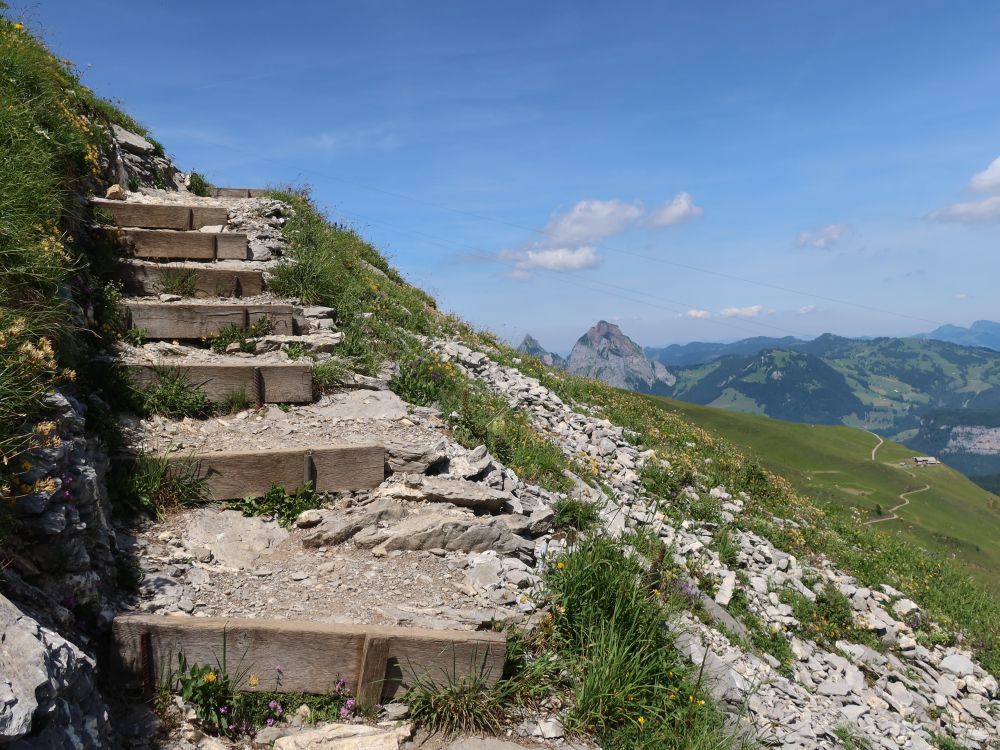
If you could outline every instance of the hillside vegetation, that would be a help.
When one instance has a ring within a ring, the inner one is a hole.
[[[1000,498],[980,487],[961,474],[945,465],[916,468],[911,460],[918,452],[887,440],[871,455],[880,440],[865,430],[843,426],[799,424],[696,405],[665,398],[651,398],[651,404],[695,422],[758,457],[764,466],[788,479],[797,492],[834,508],[858,509],[857,523],[887,518],[891,509],[901,503],[900,495],[908,493],[909,504],[897,510],[899,520],[878,521],[878,530],[916,543],[951,557],[969,569],[979,580],[1000,592]]]
[[[105,154],[112,122],[142,133],[146,132],[135,121],[82,85],[71,64],[54,56],[18,22],[0,16],[0,134],[0,491],[10,482],[10,460],[27,446],[45,437],[24,428],[25,421],[41,407],[46,392],[56,384],[73,381],[87,349],[110,331],[114,289],[103,284],[99,278],[114,250],[89,233],[90,212],[79,196],[92,192],[107,164]]]

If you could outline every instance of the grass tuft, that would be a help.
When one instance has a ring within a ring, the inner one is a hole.
[[[210,399],[196,384],[192,383],[187,373],[175,368],[156,368],[155,372],[157,380],[154,384],[141,391],[142,403],[144,411],[177,419],[188,417],[201,420],[212,415],[215,409]]]
[[[183,508],[207,503],[210,499],[206,478],[200,477],[200,468],[196,460],[170,460],[164,457],[151,454],[140,454],[131,466],[118,466],[112,475],[109,490],[116,512],[129,516],[141,513],[159,518],[165,514]]]

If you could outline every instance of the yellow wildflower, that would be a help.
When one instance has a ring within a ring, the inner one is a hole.
[[[641,729],[643,728],[645,723],[645,717],[640,715],[638,718],[638,723]]]
[[[564,562],[560,560],[556,564],[556,568],[560,570],[564,569],[566,567],[565,566]]]
[[[213,683],[217,681],[218,677],[217,673],[213,671],[209,671],[204,677],[204,682],[209,683]]]
[[[22,30],[25,28],[24,24],[20,22],[16,22],[13,27],[18,30]]]
[[[255,674],[251,674],[248,679],[248,685],[251,687],[255,687],[259,685],[260,681],[259,677]]]

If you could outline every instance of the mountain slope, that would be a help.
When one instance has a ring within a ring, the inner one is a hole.
[[[880,530],[902,536],[927,547],[953,556],[984,582],[1000,592],[1000,499],[949,467],[941,465],[916,469],[911,458],[919,452],[886,440],[878,449],[872,461],[872,449],[879,443],[876,437],[863,430],[844,426],[806,425],[705,407],[654,396],[650,402],[701,425],[757,456],[767,468],[781,474],[799,491],[821,502],[860,510],[865,520],[877,519],[876,508],[880,505],[885,514],[900,502],[899,495],[929,485],[931,489],[909,496],[909,504],[896,511],[901,519],[878,523]]]
[[[861,410],[863,405],[841,374],[818,357],[794,351],[767,350],[754,357],[729,356],[698,367],[678,370],[676,383],[671,395],[684,400],[792,420],[825,423],[839,423],[845,415]]]

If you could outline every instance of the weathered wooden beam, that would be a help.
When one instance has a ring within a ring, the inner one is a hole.
[[[183,283],[186,287],[184,291],[186,295],[198,298],[255,296],[263,293],[265,286],[264,275],[261,271],[232,269],[209,264],[201,265],[176,265],[126,262],[121,265],[121,273],[126,294],[134,296],[149,296],[176,289]]]
[[[262,197],[267,195],[270,191],[266,189],[242,188],[222,187],[218,187],[213,190],[214,197],[227,198],[243,198]]]
[[[270,333],[293,335],[293,309],[290,305],[276,304],[265,304],[249,305],[235,303],[230,304],[166,303],[126,300],[123,305],[128,314],[130,327],[145,329],[145,336],[150,339],[198,339],[215,334],[230,324],[244,329],[262,318],[270,319]]]
[[[211,497],[216,500],[229,500],[264,495],[274,483],[290,492],[304,484],[306,462],[316,490],[320,492],[328,492],[371,489],[381,484],[385,476],[383,445],[349,445],[285,448],[251,451],[222,451],[169,456],[171,460],[196,466],[199,477],[205,478]]]
[[[141,259],[207,261],[218,259],[229,259],[246,260],[248,256],[248,244],[246,234],[165,230],[126,229],[125,234],[135,256]]]
[[[126,229],[124,233],[135,257],[168,260],[214,260],[216,256],[216,239],[214,233],[153,229]]]
[[[338,679],[343,679],[363,704],[390,700],[420,679],[441,683],[480,674],[488,685],[494,683],[502,676],[506,655],[506,639],[502,634],[482,631],[457,631],[361,625],[324,624],[305,621],[207,618],[145,615],[119,615],[112,626],[116,667],[127,680],[142,681],[145,670],[158,685],[177,664],[178,655],[182,653],[189,664],[215,665],[223,661],[223,652],[232,672],[238,670],[259,676],[258,686],[240,685],[235,688],[248,691],[275,690],[278,666],[281,667],[281,691],[320,694],[332,692]]]
[[[219,206],[185,205],[171,203],[157,204],[140,203],[94,198],[91,203],[97,208],[110,215],[119,226],[152,229],[195,230],[207,226],[225,225],[228,220],[228,208]]]
[[[223,226],[227,224],[228,220],[228,208],[224,207],[196,205],[191,207],[191,224],[190,229],[194,230],[198,230],[206,226]]]
[[[187,230],[191,228],[191,206],[172,204],[149,204],[100,199],[95,198],[92,202],[96,208],[110,215],[120,227],[136,227],[162,229]]]
[[[165,369],[177,370],[184,374],[192,385],[197,386],[213,401],[221,401],[233,393],[242,390],[251,403],[308,403],[313,399],[312,369],[310,365],[294,362],[256,365],[253,361],[240,360],[223,363],[177,363],[165,358],[155,365],[127,363],[136,383],[141,386],[154,385],[160,380],[159,372]]]

